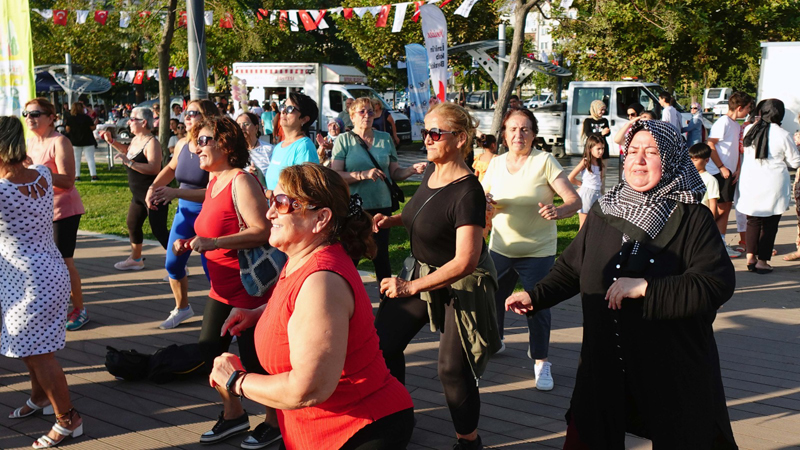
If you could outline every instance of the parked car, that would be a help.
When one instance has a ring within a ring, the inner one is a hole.
[[[727,102],[730,96],[734,91],[730,88],[709,88],[705,89],[703,99],[703,109],[713,108],[720,102]]]
[[[721,101],[717,103],[713,106],[713,113],[714,117],[722,116],[723,115],[727,114],[729,108],[728,106],[728,102],[726,99],[725,101]]]
[[[540,95],[536,95],[524,101],[524,106],[529,109],[536,108],[552,103],[554,100],[553,93],[541,93]]]

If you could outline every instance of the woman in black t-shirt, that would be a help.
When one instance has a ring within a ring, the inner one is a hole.
[[[472,149],[472,135],[475,128],[474,121],[466,110],[452,103],[442,103],[432,107],[426,117],[422,132],[429,162],[420,186],[401,214],[388,217],[377,213],[374,218],[376,230],[403,225],[409,231],[412,254],[418,259],[410,270],[403,269],[410,276],[384,278],[379,285],[384,297],[375,321],[382,351],[391,374],[404,383],[405,375],[404,348],[425,324],[441,331],[438,372],[457,435],[456,449],[483,448],[477,430],[480,408],[477,383],[490,356],[500,348],[499,332],[496,328],[494,297],[496,286],[496,273],[482,237],[485,221],[486,201],[481,185],[464,161],[465,154]],[[460,333],[458,329],[474,331]]]
[[[611,133],[608,119],[601,116],[607,114],[606,104],[601,100],[594,100],[590,106],[590,113],[592,117],[586,118],[583,123],[582,133],[584,142],[591,135],[595,135],[601,138],[605,145],[603,159],[609,158],[609,145],[606,137]]]
[[[75,176],[76,180],[80,180],[81,161],[83,155],[85,155],[90,173],[93,182],[98,180],[94,155],[97,143],[93,133],[95,129],[95,124],[93,119],[84,113],[84,106],[82,102],[74,102],[70,114],[71,114],[66,120],[66,129],[69,139],[73,146],[75,163]]]

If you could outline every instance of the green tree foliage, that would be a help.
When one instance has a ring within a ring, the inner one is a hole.
[[[646,80],[658,81],[671,89],[677,87],[695,95],[705,87],[724,85],[755,93],[759,74],[760,41],[775,41],[796,40],[800,38],[800,3],[789,0],[578,0],[572,5],[578,12],[576,20],[562,19],[560,25],[553,30],[553,35],[563,41],[562,47],[565,57],[578,67],[582,78],[596,80],[612,80],[627,76],[636,76]]]

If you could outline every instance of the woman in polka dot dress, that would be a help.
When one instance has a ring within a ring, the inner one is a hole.
[[[4,281],[0,286],[0,306],[2,310],[2,334],[0,338],[0,353],[8,357],[21,358],[31,374],[31,398],[8,416],[12,419],[25,417],[38,412],[56,414],[56,423],[47,435],[41,437],[33,444],[34,448],[51,448],[69,436],[76,437],[83,433],[82,419],[72,406],[65,376],[53,353],[65,346],[65,321],[70,292],[70,278],[67,268],[53,240],[53,185],[51,171],[44,166],[23,167],[27,157],[22,125],[17,117],[0,117],[0,276]]]

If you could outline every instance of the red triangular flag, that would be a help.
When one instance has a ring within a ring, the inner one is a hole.
[[[187,13],[186,11],[182,11],[179,16],[178,23],[178,27],[183,27],[183,28],[187,27]]]
[[[322,9],[324,10],[319,10],[319,13],[316,20],[315,21],[315,26],[319,27],[320,23],[323,21],[324,17],[327,12],[327,9]]]
[[[66,10],[54,10],[53,13],[53,18],[54,24],[59,25],[66,26],[67,22],[68,11]]]
[[[142,19],[146,19],[147,18],[152,14],[151,11],[141,11],[143,12],[139,12],[138,16]]]
[[[353,16],[353,8],[344,8],[343,11],[343,15],[346,20],[348,20],[352,18]]]
[[[306,10],[299,10],[298,13],[300,19],[306,31],[311,31],[316,29],[316,23],[310,15]]]
[[[257,19],[258,21],[263,20],[268,18],[268,16],[269,10],[259,8],[256,13]]]
[[[94,20],[98,23],[105,25],[108,17],[108,11],[95,11],[94,16]]]
[[[376,27],[386,27],[388,16],[391,9],[391,5],[382,5],[376,21]]]
[[[226,66],[223,67],[223,72],[225,76],[228,76],[229,70],[228,72],[228,67]]]
[[[279,17],[280,27],[283,28],[285,27],[285,22],[288,22],[288,12],[285,10],[280,10]]]
[[[231,13],[227,12],[225,13],[224,13],[222,18],[220,18],[220,28],[225,28],[232,29],[233,27],[233,18]]]
[[[416,1],[415,4],[415,12],[412,17],[412,21],[416,22],[419,20],[420,16],[420,7],[426,2],[422,1]]]
[[[139,70],[141,71],[137,71],[134,79],[133,84],[142,84],[145,76],[145,71],[143,70]]]
[[[453,0],[445,0],[439,5],[440,9],[444,7],[446,5],[452,1]]]

